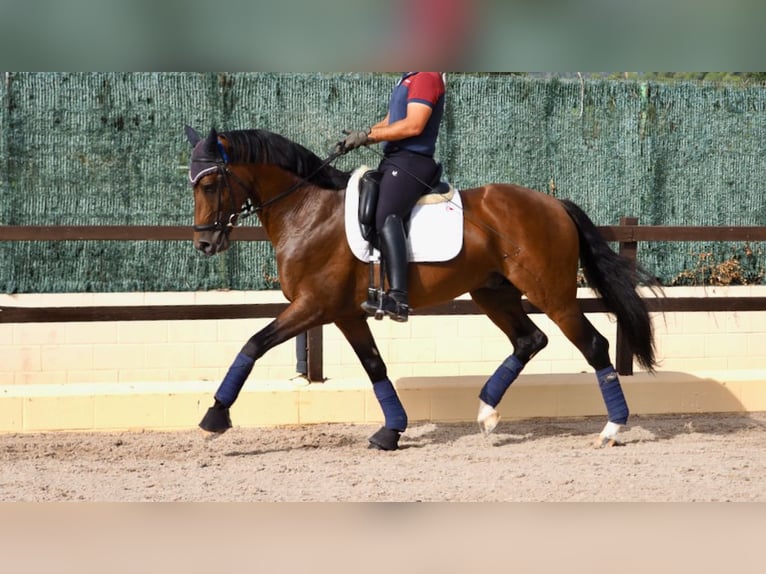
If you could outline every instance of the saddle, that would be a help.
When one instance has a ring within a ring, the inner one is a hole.
[[[379,189],[382,173],[376,170],[368,170],[361,177],[359,181],[359,194],[358,217],[362,237],[374,247],[379,249],[377,234],[375,230],[375,217],[379,194]],[[438,162],[436,172],[423,194],[419,203],[429,196],[442,196],[450,191],[451,187],[447,182],[441,181],[443,170],[442,164]],[[405,231],[409,233],[409,215],[405,222]]]

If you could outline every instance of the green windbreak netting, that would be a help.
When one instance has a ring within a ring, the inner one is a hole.
[[[456,73],[448,75],[447,107],[437,153],[448,179],[462,189],[494,181],[514,182],[578,202],[598,225],[616,225],[622,216],[635,216],[645,225],[766,225],[766,202],[761,181],[766,165],[766,88],[697,84],[662,84],[604,80],[566,80]],[[395,76],[380,74],[147,73],[5,73],[0,91],[0,225],[191,225],[192,199],[186,175],[189,150],[182,127],[189,123],[199,131],[253,128],[272,129],[326,157],[344,127],[365,127],[383,116]],[[33,292],[234,289],[262,289],[275,287],[276,269],[272,247],[264,242],[236,242],[230,250],[212,259],[195,253],[190,242],[62,242],[0,242],[0,289],[6,292]],[[743,246],[661,242],[640,244],[639,260],[667,284],[683,270],[694,267],[705,252],[722,259],[743,251]],[[341,158],[336,165],[342,169],[376,164],[379,157],[364,149]],[[753,245],[756,275],[763,266],[762,245]]]

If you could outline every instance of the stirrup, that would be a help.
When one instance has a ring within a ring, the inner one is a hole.
[[[383,294],[378,292],[370,292],[368,299],[361,304],[361,307],[368,315],[372,316],[377,320],[382,320],[385,315],[385,311],[383,307]]]
[[[378,293],[376,301],[371,296],[361,304],[361,308],[370,315],[375,317],[376,320],[381,320],[386,315],[396,322],[407,322],[410,309],[408,304],[403,302],[398,301],[389,294]]]

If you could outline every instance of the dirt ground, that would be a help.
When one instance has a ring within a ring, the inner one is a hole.
[[[625,446],[594,450],[591,443],[604,424],[603,418],[567,419],[503,420],[490,438],[483,437],[475,424],[415,423],[401,438],[399,451],[383,452],[367,449],[367,439],[378,427],[367,425],[326,424],[254,429],[234,428],[216,440],[205,440],[202,431],[156,432],[10,434],[0,435],[0,501],[443,501],[766,501],[766,413],[741,415],[634,416],[622,435]]]

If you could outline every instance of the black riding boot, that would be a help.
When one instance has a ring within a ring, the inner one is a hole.
[[[382,228],[378,231],[380,240],[381,252],[386,262],[386,271],[390,288],[384,297],[383,310],[396,322],[407,322],[409,313],[408,296],[408,257],[406,239],[403,221],[396,215],[389,215],[386,219]]]

